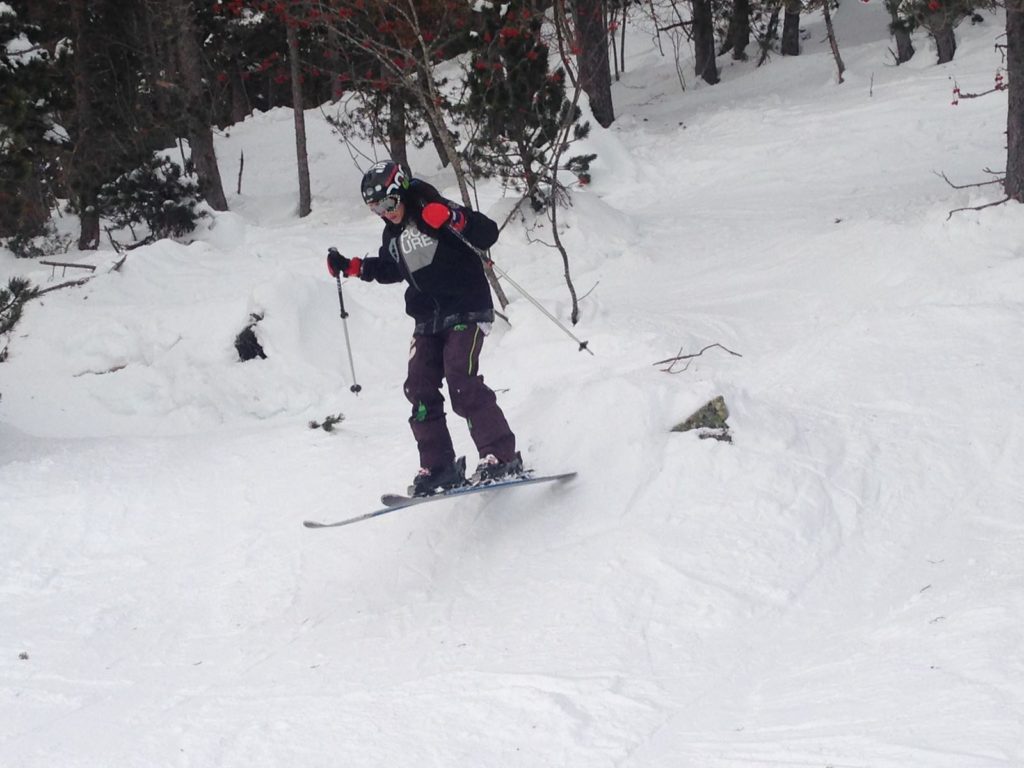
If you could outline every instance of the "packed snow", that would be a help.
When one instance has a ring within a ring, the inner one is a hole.
[[[626,72],[614,88],[617,122],[592,132],[593,180],[559,216],[583,315],[572,331],[590,344],[591,357],[511,288],[508,315],[486,342],[481,366],[517,434],[527,464],[545,472],[579,470],[576,480],[431,503],[339,529],[308,531],[302,520],[334,521],[378,508],[380,493],[403,491],[417,468],[402,389],[410,329],[399,286],[343,283],[358,395],[354,394],[335,285],[323,265],[328,246],[357,257],[377,248],[381,224],[359,201],[360,167],[317,110],[307,113],[314,212],[298,219],[292,116],[286,109],[255,115],[217,138],[231,212],[211,215],[189,243],[162,241],[120,256],[110,247],[60,257],[98,268],[82,286],[55,289],[28,305],[0,372],[0,766],[15,768],[165,766],[602,766],[734,768],[753,766],[1004,768],[1024,765],[1024,480],[1024,333],[1024,209],[1015,204],[948,214],[1000,198],[999,186],[951,187],[989,179],[1005,161],[1005,92],[951,106],[952,90],[987,91],[1000,65],[1001,16],[961,26],[956,60],[939,67],[924,36],[911,63],[893,67],[883,5],[844,3],[835,19],[847,73],[839,85],[821,23],[808,18],[804,54],[760,67],[722,58],[723,83],[680,85],[673,61],[639,30],[629,40]],[[570,308],[561,261],[541,222],[509,224],[492,253],[497,263],[563,322]],[[669,429],[718,394],[729,406],[732,444]],[[23,275],[44,289],[89,275],[1,253],[0,279]],[[414,172],[456,197],[454,178],[427,148],[414,155]],[[240,363],[233,341],[254,315],[266,359]],[[502,221],[515,202],[494,182],[479,186],[480,208]],[[465,425],[451,419],[457,446],[475,460]],[[345,419],[330,433],[307,424],[341,412]],[[671,368],[653,363],[692,354]]]

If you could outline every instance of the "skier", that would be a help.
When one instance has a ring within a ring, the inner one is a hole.
[[[409,177],[395,162],[385,161],[373,165],[363,176],[361,187],[364,203],[385,221],[381,245],[376,257],[348,259],[331,247],[326,261],[332,277],[342,275],[382,283],[406,282],[405,309],[415,322],[404,392],[413,407],[409,422],[417,444],[421,466],[409,494],[421,497],[466,484],[464,456],[457,461],[444,410],[441,379],[446,379],[453,412],[466,419],[481,461],[468,482],[479,483],[522,474],[523,467],[513,434],[495,396],[478,371],[481,346],[494,318],[492,298],[481,259],[461,238],[480,249],[487,249],[498,239],[498,226],[489,217],[446,200],[431,184]]]

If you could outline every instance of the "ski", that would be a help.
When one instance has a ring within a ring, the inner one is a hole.
[[[545,482],[550,482],[568,480],[575,476],[574,472],[536,477],[533,470],[526,470],[523,474],[494,481],[487,481],[477,484],[466,485],[428,496],[422,497],[416,497],[398,494],[385,494],[381,496],[381,503],[388,507],[405,506],[414,501],[420,503],[446,497],[464,495],[507,486]]]
[[[481,488],[496,484],[495,481],[487,482],[474,485],[467,481],[466,485],[440,492],[424,497],[417,497],[409,495],[386,493],[379,498],[384,506],[390,507],[407,505],[409,501],[418,498],[425,500],[435,496],[456,495],[460,492],[464,493],[473,488]],[[534,471],[530,469],[515,477],[503,479],[502,483],[516,482],[534,477]]]
[[[515,477],[486,484],[462,486],[440,493],[427,496],[413,497],[391,494],[381,496],[384,507],[355,517],[328,523],[304,520],[303,525],[308,528],[323,528],[344,526],[369,519],[402,509],[444,499],[454,498],[474,494],[505,489],[519,486],[543,483],[568,481],[576,476],[576,471],[554,475]]]

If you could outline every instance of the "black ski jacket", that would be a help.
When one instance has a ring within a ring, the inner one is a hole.
[[[432,202],[444,203],[457,216],[465,217],[465,224],[460,233],[467,241],[481,250],[489,248],[498,238],[498,225],[484,214],[468,209],[442,197],[433,186],[414,178],[403,195],[406,210],[402,224],[396,225],[386,221],[378,256],[363,259],[360,276],[363,280],[383,283],[408,282],[405,295],[406,311],[416,322],[415,335],[434,335],[461,323],[494,321],[491,293],[481,258],[463,243],[458,236],[447,228],[433,229],[422,218],[423,207]]]

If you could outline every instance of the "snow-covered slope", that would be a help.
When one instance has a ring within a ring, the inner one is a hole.
[[[610,130],[593,129],[594,181],[562,216],[583,318],[575,330],[596,353],[585,355],[513,290],[510,320],[486,341],[483,366],[533,467],[581,472],[571,486],[527,488],[411,509],[348,528],[309,532],[302,519],[336,519],[373,509],[381,492],[403,489],[416,468],[402,388],[409,328],[398,287],[344,283],[360,395],[352,395],[335,288],[322,263],[330,244],[353,256],[376,249],[380,226],[359,204],[358,169],[316,111],[308,115],[315,212],[296,219],[291,114],[275,110],[234,127],[217,145],[225,179],[234,179],[244,150],[243,191],[187,245],[164,242],[132,252],[118,272],[112,250],[80,257],[100,267],[85,287],[55,291],[29,305],[0,374],[0,766],[68,766],[873,766],[1006,767],[1024,764],[1022,480],[1024,217],[1018,205],[946,216],[951,209],[998,198],[998,187],[953,190],[937,173],[968,183],[1004,162],[1005,93],[949,106],[954,81],[968,91],[987,90],[998,65],[998,17],[963,29],[956,61],[938,68],[923,38],[910,65],[892,67],[881,5],[845,4],[835,17],[848,72],[839,86],[820,24],[809,23],[805,55],[759,68],[722,60],[723,83],[680,90],[674,65],[641,35],[630,39],[628,71],[614,89],[619,117]],[[562,319],[569,311],[560,258],[515,224],[493,250],[496,261]],[[732,445],[668,429],[719,393],[731,409]],[[238,363],[232,341],[254,312],[267,360]],[[49,270],[1,255],[0,277],[23,273],[46,287]],[[452,179],[425,150],[415,171],[451,191]],[[673,374],[651,363],[719,343]],[[509,209],[496,186],[481,187],[482,207],[498,216]],[[347,418],[331,435],[306,423],[341,411]],[[454,423],[459,448],[470,451],[467,430]]]

